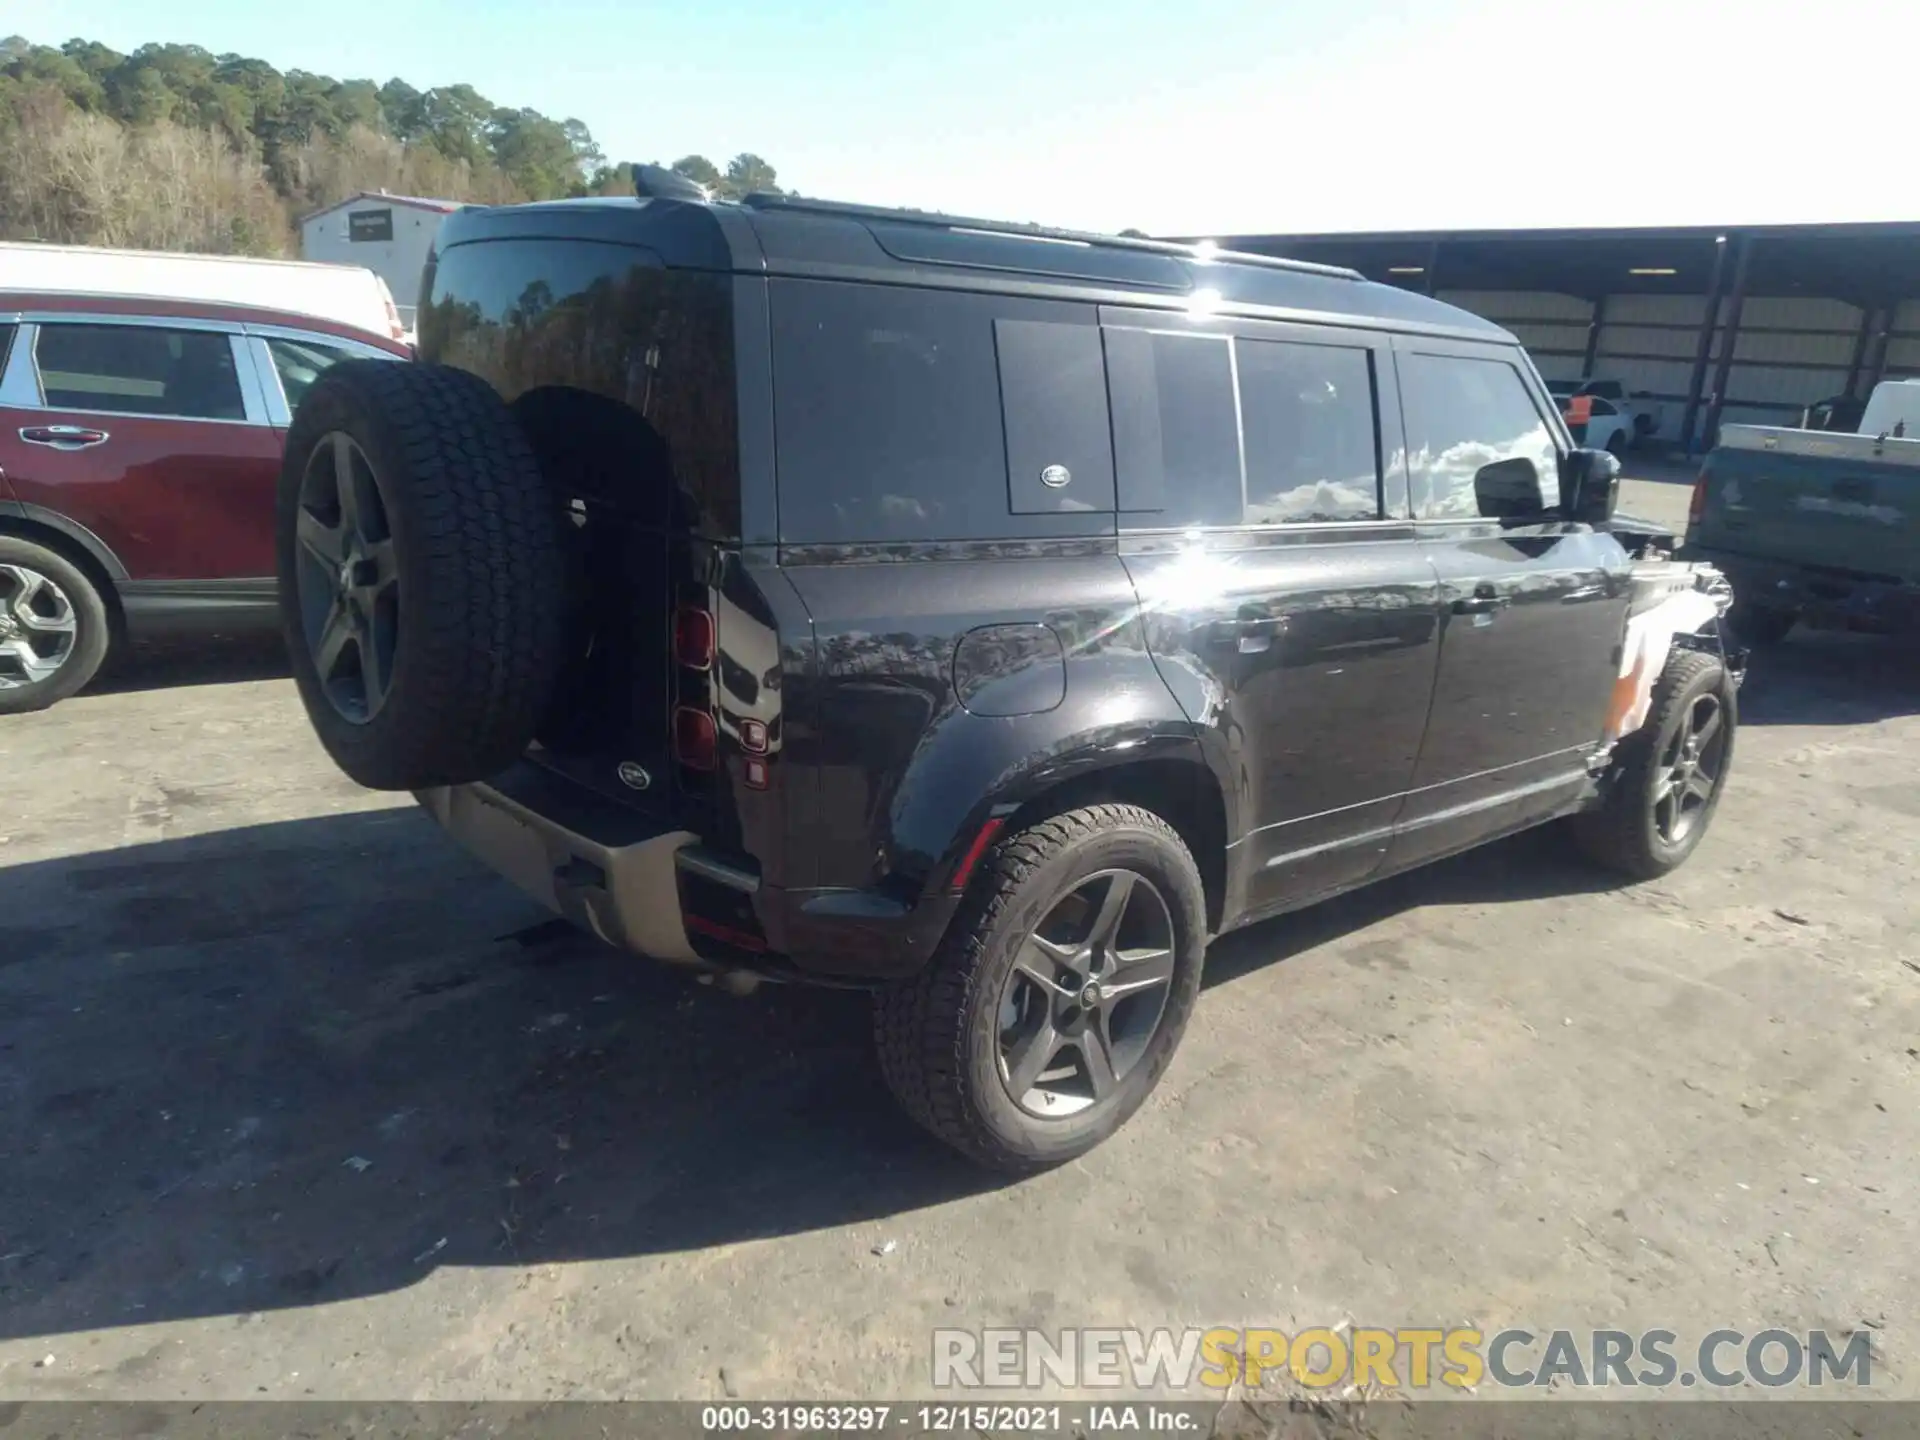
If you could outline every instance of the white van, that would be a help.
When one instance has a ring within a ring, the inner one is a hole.
[[[382,279],[364,267],[296,261],[24,243],[0,243],[0,292],[119,295],[158,300],[262,307],[333,321],[389,340],[409,341],[389,288]]]

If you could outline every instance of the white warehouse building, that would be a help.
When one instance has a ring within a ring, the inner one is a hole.
[[[408,331],[414,331],[424,269],[440,225],[448,215],[463,207],[460,202],[364,191],[303,218],[300,223],[302,255],[306,260],[366,267],[385,280]]]
[[[1662,407],[1655,439],[1690,453],[1710,446],[1721,423],[1796,425],[1806,408],[1839,399],[1857,405],[1881,379],[1920,375],[1920,222],[1570,230],[1471,231],[1215,237],[1233,248],[1348,266],[1373,279],[1438,296],[1504,325],[1527,346],[1548,382],[1611,379]]]

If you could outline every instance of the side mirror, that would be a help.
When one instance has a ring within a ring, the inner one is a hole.
[[[1581,448],[1572,451],[1563,462],[1562,489],[1562,509],[1569,520],[1595,525],[1604,524],[1612,518],[1617,504],[1620,465],[1617,457],[1605,450]]]
[[[1474,473],[1474,488],[1478,511],[1481,517],[1511,519],[1540,515],[1543,507],[1540,473],[1534,462],[1523,456],[1486,464]]]

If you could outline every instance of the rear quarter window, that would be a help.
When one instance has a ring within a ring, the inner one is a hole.
[[[305,338],[297,340],[273,337],[265,342],[282,387],[284,398],[289,410],[297,410],[307,392],[323,372],[337,362],[366,353]]]
[[[778,280],[771,287],[780,532],[784,543],[913,543],[1112,534],[1113,464],[1099,334],[1092,307],[983,294],[802,280]]]

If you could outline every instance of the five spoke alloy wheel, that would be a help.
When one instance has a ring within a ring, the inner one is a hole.
[[[1665,875],[1684,862],[1706,835],[1732,767],[1738,727],[1737,690],[1721,656],[1702,649],[1680,647],[1671,655],[1654,685],[1646,721],[1617,745],[1597,801],[1570,818],[1570,832],[1587,856],[1606,868],[1640,881]]]
[[[1661,840],[1672,847],[1686,842],[1707,811],[1723,773],[1727,727],[1720,697],[1714,692],[1693,695],[1660,756],[1652,787],[1653,823]]]
[[[344,431],[333,431],[314,448],[300,484],[295,524],[297,592],[302,631],[323,692],[342,720],[362,726],[379,713],[391,689],[398,639],[400,587],[388,514],[377,475],[360,445]]]
[[[78,614],[71,598],[52,577],[21,564],[0,562],[0,690],[15,689],[51,680],[74,655],[79,629]]]
[[[1203,879],[1183,836],[1159,813],[1126,801],[1101,800],[1034,819],[997,839],[981,860],[935,954],[917,972],[875,992],[875,1032],[882,1072],[893,1094],[920,1125],[977,1162],[1008,1173],[1027,1173],[1073,1159],[1102,1142],[1138,1110],[1166,1072],[1198,997],[1207,940],[1207,903]]]
[[[1003,985],[999,1008],[999,1067],[1008,1095],[1026,1114],[1049,1119],[1073,1115],[1107,1098],[1143,1058],[1165,1012],[1174,976],[1175,932],[1167,901],[1148,878],[1127,869],[1100,870],[1078,881],[1052,906],[1021,947]]]

